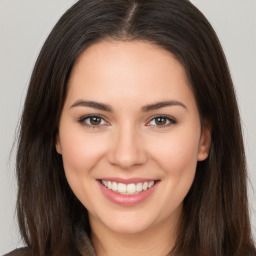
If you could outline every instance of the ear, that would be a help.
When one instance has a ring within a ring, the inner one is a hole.
[[[199,143],[198,154],[198,161],[204,161],[208,157],[211,145],[211,127],[209,123],[205,123],[202,128],[201,135]]]
[[[56,137],[56,141],[55,145],[57,153],[62,154],[62,149],[60,141],[59,134],[57,134]]]

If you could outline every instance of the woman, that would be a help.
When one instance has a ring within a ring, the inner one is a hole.
[[[17,156],[18,194],[18,216],[21,232],[27,247],[9,255],[132,255],[256,255],[256,251],[251,236],[247,203],[245,158],[238,110],[232,82],[223,52],[214,31],[206,19],[188,0],[160,0],[84,0],[78,2],[63,15],[47,39],[36,63],[28,91],[21,123],[20,138]]]

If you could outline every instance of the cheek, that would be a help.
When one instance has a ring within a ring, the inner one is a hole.
[[[155,141],[154,146],[151,147],[151,153],[155,160],[161,167],[166,173],[166,175],[173,175],[177,177],[184,175],[190,175],[188,176],[194,175],[195,170],[197,162],[198,146],[200,135],[198,131],[201,130],[197,130],[194,132],[188,132],[182,129],[178,132],[172,133],[167,134],[161,138]]]
[[[66,175],[88,175],[93,168],[101,158],[105,150],[105,146],[102,142],[102,138],[81,132],[74,132],[71,131],[62,133],[66,135],[61,137],[62,155],[64,167]]]
[[[157,141],[153,150],[152,146],[151,156],[154,157],[154,161],[158,164],[158,166],[163,172],[163,184],[164,184],[160,199],[158,199],[159,204],[164,205],[166,210],[163,216],[167,217],[174,212],[179,209],[183,201],[190,189],[194,179],[196,170],[197,162],[198,141],[200,136],[194,135],[198,133],[194,133],[176,133],[172,136],[171,134]]]
[[[67,180],[71,189],[76,196],[86,208],[93,212],[93,204],[92,199],[94,198],[93,189],[95,181],[93,176],[94,174],[93,170],[95,166],[100,160],[105,150],[104,145],[102,142],[102,138],[95,138],[97,137],[83,132],[68,130],[63,131],[63,136],[60,135],[62,151],[62,156],[64,169]]]

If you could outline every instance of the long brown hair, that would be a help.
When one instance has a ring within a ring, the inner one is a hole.
[[[95,255],[90,239],[90,230],[87,211],[72,192],[65,177],[61,156],[54,150],[59,121],[67,90],[67,82],[74,63],[82,51],[96,42],[109,38],[117,40],[141,40],[155,44],[174,54],[184,67],[193,90],[201,118],[210,122],[212,130],[212,144],[208,159],[198,163],[195,180],[184,202],[184,208],[176,244],[171,254],[183,256],[193,255],[202,256],[256,255],[256,251],[252,240],[249,220],[246,184],[246,164],[238,109],[232,81],[224,54],[215,32],[202,13],[187,0],[80,0],[62,16],[46,40],[35,65],[28,90],[21,122],[17,156],[18,195],[17,208],[20,231],[31,255],[35,256],[52,255]]]

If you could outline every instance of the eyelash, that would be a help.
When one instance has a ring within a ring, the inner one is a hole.
[[[89,128],[95,129],[96,128],[102,128],[102,126],[104,126],[108,125],[108,123],[103,116],[96,114],[92,114],[84,116],[83,116],[80,118],[79,118],[78,122],[82,124],[80,125],[87,126]],[[91,118],[98,118],[102,121],[103,119],[106,124],[101,125],[103,124],[96,125],[90,124],[88,124],[86,122],[86,120],[89,120]]]
[[[80,125],[86,126],[89,128],[95,129],[96,128],[102,128],[102,126],[106,126],[110,124],[104,120],[106,119],[102,116],[97,114],[89,114],[91,115],[82,116],[82,117],[78,119],[78,122],[82,124]],[[163,115],[157,115],[153,117],[146,123],[146,126],[151,126],[155,129],[160,129],[165,128],[177,123],[177,121],[169,116]],[[86,123],[86,120],[88,120],[91,118],[99,118],[102,122],[102,119],[105,123],[106,124],[101,124],[95,125]],[[149,125],[149,123],[155,120],[155,123],[157,118],[160,118],[165,120],[169,124],[159,125]]]
[[[157,118],[159,118],[163,119],[168,122],[168,124],[160,125],[152,125],[153,128],[156,129],[162,129],[170,126],[177,123],[177,121],[173,118],[169,116],[165,115],[157,115],[153,117],[152,117],[149,122],[147,122],[146,126],[151,126],[149,125],[147,124],[151,122],[154,120],[156,121]]]

